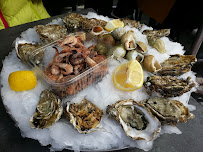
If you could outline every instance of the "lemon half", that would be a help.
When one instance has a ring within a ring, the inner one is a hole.
[[[142,66],[140,64],[137,60],[132,60],[130,61],[119,66],[118,66],[114,72],[113,77],[113,82],[116,87],[121,90],[128,91],[132,91],[138,89],[143,86],[144,76]]]
[[[35,75],[33,71],[17,71],[13,72],[9,75],[8,80],[10,88],[15,91],[20,91],[29,90],[35,88],[36,84],[37,84],[37,80]]]

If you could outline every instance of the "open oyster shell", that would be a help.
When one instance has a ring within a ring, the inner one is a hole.
[[[171,55],[171,57],[163,62],[162,64],[161,62],[162,70],[158,72],[160,73],[158,74],[162,75],[165,75],[178,76],[183,74],[191,70],[192,66],[197,60],[195,56],[191,55],[183,55],[177,54],[175,55]]]
[[[63,22],[64,22],[69,32],[70,31],[74,31],[82,28],[82,23],[81,23],[83,19],[83,18],[80,14],[76,13],[71,13],[67,15],[67,16],[63,18]]]
[[[163,124],[176,125],[178,121],[186,123],[188,119],[193,119],[194,117],[194,115],[193,114],[189,112],[188,108],[183,105],[184,104],[177,100],[171,100],[166,98],[154,97],[156,98],[152,98],[142,101],[143,104],[151,110],[151,111]]]
[[[142,33],[145,35],[152,37],[157,37],[162,38],[160,37],[168,36],[170,33],[170,29],[161,29],[159,30],[144,30]]]
[[[67,32],[67,30],[65,26],[63,25],[51,24],[53,25],[41,25],[35,26],[36,32],[37,32],[39,37],[42,41],[46,43],[51,43],[49,42],[55,41],[66,36]]]
[[[32,117],[30,118],[30,122],[31,128],[34,128],[41,129],[49,127],[59,120],[60,119],[63,112],[62,102],[54,93],[49,90],[44,90],[40,95],[40,99],[36,109],[36,111]]]
[[[20,60],[26,64],[29,64],[30,63],[30,59],[29,58],[31,54],[32,54],[34,50],[43,46],[42,44],[36,43],[31,43],[24,40],[16,40],[15,44],[15,48],[17,55],[17,56]],[[44,54],[44,50],[40,50],[42,51],[38,51],[38,54],[35,54],[34,57],[35,57],[34,60],[35,63],[38,64],[42,61]]]
[[[160,132],[161,128],[161,124],[157,118],[153,115],[152,114],[148,108],[147,108],[142,104],[131,99],[127,99],[129,100],[124,100],[118,101],[114,104],[112,105],[108,105],[106,113],[109,114],[109,117],[116,119],[121,125],[127,136],[137,140],[145,140],[149,141],[151,140]]]
[[[150,76],[152,77],[148,77],[146,82],[144,84],[145,88],[147,89],[149,94],[151,94],[151,91],[154,91],[165,97],[172,97],[181,96],[182,94],[187,92],[191,90],[195,85],[195,83],[194,82],[190,82],[190,77],[189,77],[185,80],[176,78],[171,76]]]
[[[124,26],[130,26],[136,28],[140,25],[140,22],[136,20],[132,20],[125,18],[121,19],[121,20],[124,24]]]
[[[103,111],[98,108],[97,106],[85,99],[84,99],[79,103],[75,103],[71,104],[67,103],[67,106],[65,112],[67,118],[74,127],[74,128],[78,130],[79,133],[83,133],[85,134],[96,131],[101,127],[99,124],[103,115]]]

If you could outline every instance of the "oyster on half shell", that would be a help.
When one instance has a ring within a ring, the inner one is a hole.
[[[67,118],[74,127],[75,128],[77,129],[79,133],[83,133],[86,134],[91,132],[96,131],[101,127],[99,124],[103,115],[103,111],[98,108],[97,106],[85,99],[84,99],[79,103],[75,103],[71,104],[67,103],[67,106],[65,112]]]
[[[191,55],[183,55],[177,54],[175,55],[171,55],[171,57],[163,62],[162,64],[161,62],[162,70],[159,71],[160,76],[161,75],[165,75],[178,76],[183,74],[191,70],[192,66],[197,60],[195,56]]]
[[[106,113],[109,114],[109,117],[116,119],[121,125],[127,136],[131,137],[132,139],[139,140],[145,140],[149,141],[151,140],[160,132],[161,128],[161,124],[157,118],[153,115],[152,114],[148,108],[147,108],[142,104],[131,99],[127,99],[129,100],[124,100],[118,101],[114,104],[112,105],[108,105]]]
[[[26,64],[30,62],[30,58],[29,58],[35,49],[37,49],[43,46],[42,44],[36,43],[31,43],[24,40],[17,40],[15,45],[15,49],[17,54],[17,56],[22,62],[26,63]],[[41,50],[37,52],[38,53],[34,55],[34,62],[37,64],[39,64],[43,58],[44,54],[44,50],[43,49],[39,49]]]
[[[42,41],[46,43],[51,43],[49,42],[55,41],[66,36],[67,32],[67,30],[65,26],[63,25],[51,24],[53,25],[39,25],[35,26],[36,32],[37,32],[39,37]]]
[[[177,100],[172,100],[165,98],[156,97],[152,98],[142,101],[143,104],[151,110],[151,111],[163,124],[176,125],[178,121],[186,123],[188,119],[193,119],[194,117],[194,115],[193,114],[189,112],[188,108],[183,105],[184,104]]]
[[[36,109],[36,111],[32,117],[30,118],[30,122],[31,128],[41,129],[49,127],[60,119],[63,112],[62,102],[54,93],[49,90],[43,90],[40,95],[40,99]]]
[[[150,76],[152,77],[148,77],[146,82],[144,84],[145,88],[149,91],[147,92],[151,94],[152,91],[154,91],[165,97],[172,97],[181,96],[182,94],[187,92],[191,90],[195,85],[195,83],[190,81],[191,78],[189,77],[185,80],[176,78],[171,76]]]

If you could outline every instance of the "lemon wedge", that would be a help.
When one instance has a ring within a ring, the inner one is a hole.
[[[109,31],[112,31],[118,27],[124,27],[124,24],[121,20],[117,19],[112,19],[114,20],[110,20],[109,23],[108,21],[105,27],[104,27],[107,31],[111,32]]]
[[[143,85],[144,77],[142,66],[140,64],[137,60],[130,60],[130,61],[119,66],[118,66],[114,72],[113,77],[113,82],[116,87],[121,90],[126,91],[131,91],[139,89]]]
[[[33,71],[17,71],[10,73],[10,74],[8,78],[9,85],[12,90],[16,91],[20,91],[29,90],[35,88],[36,84],[37,84],[37,80],[35,75]]]

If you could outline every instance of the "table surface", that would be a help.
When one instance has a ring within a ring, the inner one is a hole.
[[[189,121],[185,124],[180,122],[177,127],[182,131],[182,135],[170,134],[164,134],[162,135],[154,141],[153,149],[149,152],[160,152],[158,151],[165,152],[187,152],[185,151],[199,152],[203,150],[203,106],[198,103],[195,99],[191,97],[189,103],[196,106],[196,110],[192,112],[195,116],[195,119]],[[14,122],[7,113],[2,102],[2,100],[0,97],[0,134],[1,132],[0,139],[0,152],[14,152],[12,151],[19,152],[28,152],[26,151],[33,152],[46,152],[50,151],[49,146],[44,147],[40,145],[40,144],[37,140],[21,137],[20,129],[16,126]],[[18,37],[19,37],[22,32],[37,25],[42,24],[46,24],[50,22],[54,19],[59,17],[63,17],[67,14],[61,14],[63,15],[56,16],[46,19],[13,27],[6,29],[0,31],[0,60],[3,61],[8,54],[14,47],[13,41]],[[132,149],[128,149],[120,150],[118,151],[125,152],[140,152],[144,151],[136,148]],[[91,9],[87,9],[80,12],[84,14],[88,12],[93,10]],[[2,62],[0,62],[0,67],[2,70]],[[65,151],[70,151],[68,150],[62,150]]]

